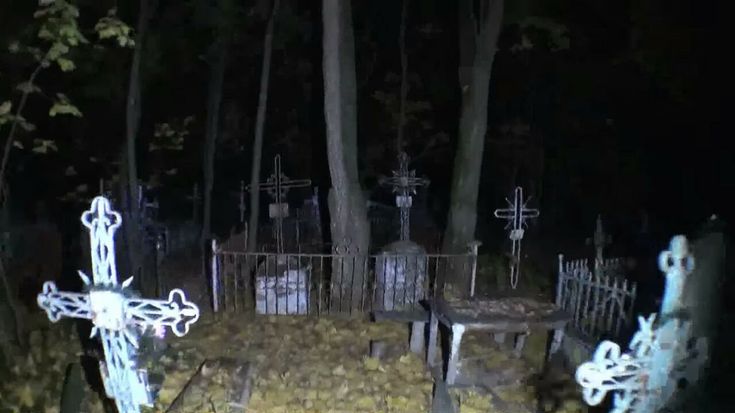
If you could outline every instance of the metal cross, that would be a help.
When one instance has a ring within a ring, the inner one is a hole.
[[[512,202],[506,197],[509,208],[494,210],[494,217],[508,220],[508,223],[504,229],[510,229],[509,238],[512,242],[510,270],[510,283],[513,290],[517,287],[520,265],[520,261],[521,241],[524,235],[524,230],[527,226],[525,220],[531,218],[535,218],[540,215],[540,211],[536,209],[525,208],[530,199],[523,201],[523,191],[521,187],[516,187],[514,191],[514,197]]]
[[[294,180],[289,179],[281,170],[281,159],[279,154],[274,157],[274,171],[264,183],[258,183],[257,189],[267,192],[273,199],[276,203],[270,205],[269,214],[271,218],[275,218],[276,223],[275,230],[275,235],[278,253],[283,253],[283,244],[282,221],[285,216],[288,216],[288,204],[283,202],[289,189],[303,187],[311,186],[311,180],[308,179]],[[246,189],[252,191],[251,185],[248,185]]]
[[[102,342],[105,356],[104,362],[100,362],[100,368],[107,396],[114,399],[119,413],[140,413],[140,405],[153,406],[153,397],[148,385],[147,372],[137,366],[138,339],[146,329],[161,330],[167,325],[179,338],[187,333],[191,324],[199,319],[199,310],[196,305],[186,300],[184,292],[179,289],[171,290],[167,301],[137,298],[129,288],[133,278],[118,283],[115,259],[114,234],[122,222],[120,214],[112,210],[106,197],[99,196],[93,199],[90,210],[83,212],[81,219],[83,225],[89,229],[93,276],[92,282],[82,271],[77,272],[85,285],[85,293],[59,292],[54,282],[45,282],[42,291],[37,298],[38,305],[45,311],[52,322],[56,322],[62,317],[90,319],[94,325],[90,337],[99,336]]]
[[[666,275],[666,284],[658,321],[655,313],[646,318],[638,316],[639,330],[633,337],[629,345],[630,351],[624,354],[616,343],[609,341],[601,341],[591,361],[580,365],[576,372],[576,380],[583,388],[584,401],[590,405],[597,405],[603,401],[609,391],[615,392],[613,412],[655,413],[670,402],[680,379],[686,379],[692,386],[699,378],[700,370],[706,362],[707,342],[705,338],[693,339],[690,334],[691,324],[684,319],[685,309],[682,304],[684,286],[695,265],[685,236],[677,236],[671,239],[669,251],[662,252],[659,257],[659,267]]]
[[[612,242],[611,236],[607,235],[604,230],[601,215],[598,214],[596,222],[596,229],[593,236],[593,240],[595,248],[596,253],[595,258],[595,273],[600,275],[602,267],[604,258],[603,253],[604,248]]]
[[[416,177],[415,170],[408,170],[409,161],[409,157],[404,151],[398,154],[399,171],[393,171],[393,177],[380,177],[379,184],[386,186],[392,186],[392,192],[396,194],[396,205],[400,210],[400,240],[409,240],[410,228],[410,209],[412,205],[412,194],[416,194],[417,188],[421,186],[428,186],[430,182],[427,178]]]

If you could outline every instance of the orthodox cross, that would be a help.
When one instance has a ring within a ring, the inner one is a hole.
[[[274,236],[276,240],[278,253],[283,253],[283,242],[282,223],[283,219],[289,215],[288,208],[288,203],[284,202],[289,189],[303,187],[311,186],[311,180],[307,179],[293,180],[289,179],[281,170],[281,159],[279,154],[274,157],[274,171],[264,183],[258,183],[256,189],[264,191],[270,195],[275,202],[269,205],[269,217],[275,220]],[[248,184],[247,191],[254,190]]]
[[[597,405],[603,401],[609,391],[615,392],[612,412],[655,413],[667,405],[671,400],[680,380],[685,378],[690,386],[698,380],[700,371],[706,362],[707,342],[705,338],[693,339],[690,334],[691,324],[685,320],[686,309],[682,306],[684,285],[695,266],[685,236],[675,236],[670,243],[670,249],[661,253],[658,260],[660,270],[666,274],[666,283],[660,311],[660,317],[657,321],[655,312],[647,318],[638,317],[639,329],[629,344],[630,351],[624,354],[616,343],[609,341],[601,342],[594,354],[593,360],[580,365],[576,372],[576,380],[583,388],[584,401],[590,405]]]
[[[512,202],[506,197],[509,208],[494,210],[494,217],[508,220],[508,223],[504,229],[510,229],[509,238],[512,241],[510,271],[510,283],[513,290],[517,287],[520,265],[520,261],[521,241],[524,235],[524,228],[527,227],[525,220],[531,218],[535,218],[540,215],[540,211],[536,209],[525,208],[530,198],[523,201],[523,191],[521,187],[516,187],[514,191],[514,197]]]
[[[393,177],[381,177],[378,182],[385,186],[392,186],[392,192],[396,194],[396,205],[400,210],[400,240],[409,240],[410,224],[410,209],[412,205],[412,194],[416,194],[417,188],[421,186],[428,186],[430,182],[428,179],[416,177],[415,170],[409,170],[408,167],[410,159],[405,152],[401,152],[398,156],[399,170],[392,172]]]
[[[99,196],[93,199],[90,210],[83,212],[81,219],[83,225],[89,229],[93,276],[92,281],[81,271],[77,272],[85,285],[85,293],[59,292],[54,282],[45,282],[42,291],[37,298],[38,305],[45,311],[53,323],[64,317],[90,319],[94,325],[90,336],[99,336],[103,345],[105,360],[99,364],[107,396],[114,399],[119,413],[140,413],[140,405],[153,406],[153,397],[148,384],[147,372],[137,366],[137,352],[139,336],[148,329],[159,331],[168,326],[179,338],[187,333],[191,324],[199,319],[199,310],[196,305],[186,300],[184,292],[179,289],[171,290],[167,301],[137,298],[129,288],[133,278],[118,283],[115,259],[114,234],[122,222],[120,214],[112,210],[106,198]]]

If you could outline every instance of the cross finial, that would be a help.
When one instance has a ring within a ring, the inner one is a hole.
[[[89,229],[93,275],[96,284],[106,285],[117,284],[117,276],[114,251],[114,234],[122,222],[120,214],[112,210],[109,202],[104,196],[98,196],[93,199],[90,209],[83,213],[81,219],[83,225]]]

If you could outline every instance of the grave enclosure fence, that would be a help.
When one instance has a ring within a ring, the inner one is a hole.
[[[422,304],[427,299],[441,295],[444,291],[444,281],[457,276],[471,277],[476,274],[477,256],[471,250],[464,254],[449,255],[439,254],[411,255],[374,254],[364,255],[343,254],[283,253],[229,251],[221,249],[213,242],[210,266],[210,281],[211,303],[215,312],[242,312],[254,310],[258,314],[301,315],[347,315],[356,316],[367,315],[374,311],[409,311],[423,309]]]
[[[556,297],[556,304],[563,310],[570,314],[572,318],[566,329],[564,344],[564,352],[573,364],[589,358],[600,339],[620,339],[627,329],[634,326],[633,310],[636,297],[637,285],[623,277],[623,262],[620,258],[606,259],[596,263],[592,270],[586,259],[564,261],[564,257],[560,253]]]

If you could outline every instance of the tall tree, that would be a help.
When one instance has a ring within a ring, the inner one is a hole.
[[[204,203],[201,238],[202,245],[211,237],[211,230],[212,191],[214,180],[214,164],[217,139],[220,131],[220,109],[222,100],[223,88],[229,39],[229,29],[227,25],[228,13],[227,0],[220,0],[217,12],[217,19],[219,23],[216,27],[216,34],[208,54],[210,66],[210,76],[208,89],[205,145],[203,165],[204,187],[203,199]]]
[[[366,202],[359,182],[357,162],[357,142],[356,83],[354,45],[354,36],[352,27],[351,4],[350,0],[322,0],[323,33],[323,73],[325,92],[324,110],[326,123],[328,160],[332,185],[328,195],[328,203],[330,215],[330,226],[333,245],[342,252],[365,255],[368,250],[370,234]],[[359,295],[365,280],[364,265],[356,255],[355,262],[344,263],[334,260],[332,298],[342,303],[344,295],[350,293],[348,300],[353,307],[360,303]]]
[[[459,84],[462,96],[458,141],[455,159],[451,191],[451,200],[446,229],[443,242],[443,251],[449,254],[464,251],[469,243],[474,239],[477,216],[476,212],[485,137],[487,128],[487,115],[490,78],[503,16],[504,0],[459,0],[459,47],[460,53]],[[468,291],[469,281],[466,273],[455,272],[461,279],[453,281],[460,292]]]
[[[274,0],[265,33],[263,49],[263,57],[261,71],[260,87],[252,154],[250,192],[250,214],[248,226],[248,233],[247,244],[248,251],[255,251],[257,243],[258,220],[259,214],[260,191],[259,186],[263,141],[268,95],[274,26],[279,6],[279,0]]]
[[[137,31],[135,37],[135,47],[130,69],[126,107],[126,139],[121,166],[124,168],[127,181],[123,199],[127,199],[126,218],[126,236],[130,273],[137,276],[142,269],[142,237],[139,220],[139,206],[137,202],[138,180],[136,152],[136,141],[138,136],[142,109],[141,98],[141,70],[144,43],[149,27],[150,20],[158,0],[141,0],[138,14]],[[149,292],[147,286],[145,273],[138,280],[145,293]],[[120,182],[126,182],[122,178]]]

